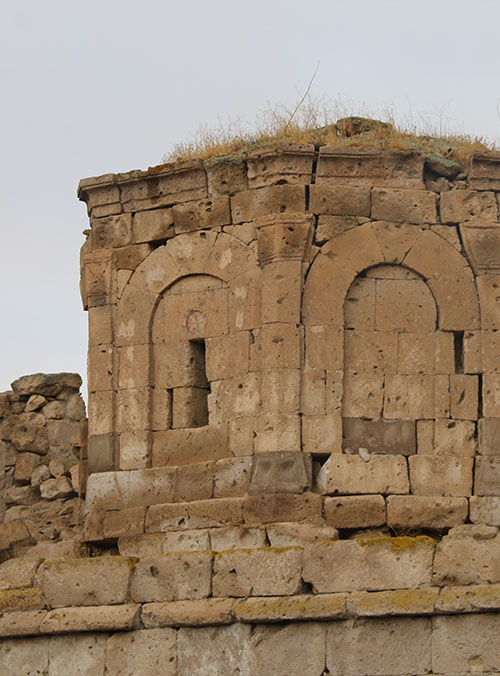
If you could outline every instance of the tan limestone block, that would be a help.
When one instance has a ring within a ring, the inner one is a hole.
[[[430,230],[424,230],[409,251],[404,260],[404,265],[417,272],[425,278],[439,278],[467,267],[467,260],[446,240]]]
[[[474,278],[470,268],[464,268],[437,278],[428,279],[428,285],[436,300],[439,311],[439,329],[453,331],[469,331],[479,328],[480,322],[477,301],[477,293]]]
[[[301,372],[300,387],[300,410],[303,414],[321,416],[325,416],[326,398],[326,371],[317,369],[306,368]],[[264,408],[267,409],[263,400]]]
[[[90,391],[88,399],[89,437],[95,435],[105,434],[113,432],[114,425],[113,418],[113,406],[114,392],[110,390],[91,393]]]
[[[422,280],[397,280],[385,279],[376,281],[376,315],[375,328],[379,331],[433,332],[436,327],[437,315],[435,302],[430,290]]]
[[[455,537],[447,536],[437,545],[433,568],[433,584],[440,586],[494,583],[500,581],[500,567],[499,562],[500,538],[480,539],[473,537]]]
[[[134,560],[116,556],[88,559],[45,561],[39,568],[37,575],[41,589],[49,605],[54,608],[68,606],[90,606],[123,603],[127,600],[129,580],[134,566]]]
[[[147,244],[133,244],[114,250],[114,262],[118,273],[133,272],[151,252],[151,247]],[[130,273],[127,277],[123,276],[122,279],[130,279]],[[121,298],[121,292],[117,295]]]
[[[171,428],[172,420],[172,390],[170,389],[155,387],[152,393],[152,413],[151,426],[152,430],[166,430]]]
[[[407,463],[405,457],[394,455],[389,456],[373,454],[367,462],[357,455],[338,454],[332,454],[321,469],[317,481],[320,492],[324,495],[334,495],[338,493],[350,495],[363,494],[404,494],[409,492]]]
[[[403,279],[408,280],[421,280],[420,275],[405,266],[392,264],[379,264],[364,271],[361,279],[364,278],[379,280],[391,279],[394,280],[399,280]],[[414,226],[407,226],[412,229]]]
[[[0,591],[0,612],[9,611],[22,611],[38,609],[46,607],[47,601],[42,591],[38,588],[28,587],[29,588],[9,589]]]
[[[116,330],[114,342],[115,346],[120,346],[142,344],[148,344],[150,340],[149,334],[149,330],[151,318],[158,299],[158,294],[146,289],[141,289],[131,284],[134,277],[133,275],[131,281],[125,288],[120,300],[116,321]]]
[[[457,420],[475,420],[478,416],[478,380],[477,376],[471,375],[450,375],[450,382],[451,408],[451,416]]]
[[[173,389],[172,420],[172,428],[186,428],[201,427],[208,424],[208,412],[207,397],[210,390],[194,387],[183,387]]]
[[[425,528],[438,530],[455,526],[464,523],[468,515],[468,502],[466,498],[410,496],[388,496],[387,501],[387,523],[390,528]]]
[[[237,549],[248,549],[261,548],[268,545],[265,528],[261,528],[242,526],[227,526],[225,527],[210,529],[210,535],[211,549],[216,552]]]
[[[109,249],[86,254],[83,256],[83,260],[85,271],[85,285],[86,283],[85,295],[88,301],[88,308],[93,307],[107,305],[110,301],[112,273],[112,260],[113,254]]]
[[[176,467],[161,467],[126,471],[110,472],[102,472],[89,476],[87,485],[86,504],[87,512],[104,510],[108,509],[114,510],[129,507],[171,502],[173,498],[176,473]]]
[[[232,405],[230,409],[235,417],[252,417],[258,415],[260,410],[261,398],[261,373],[253,373],[241,374],[230,381],[231,383],[231,393]]]
[[[437,333],[401,333],[397,335],[397,373],[407,375],[430,375],[436,372],[436,349]],[[443,333],[439,335],[447,335]]]
[[[435,427],[432,446],[429,454],[439,455],[460,456],[473,456],[476,449],[476,438],[475,423],[471,421],[443,419],[437,419],[435,422]]]
[[[50,639],[49,646],[49,658],[50,670],[53,674],[68,673],[78,673],[78,671],[89,674],[104,673],[105,664],[106,648],[108,636],[100,634],[79,634],[81,635],[55,636]]]
[[[32,474],[36,467],[40,465],[41,459],[38,454],[27,452],[29,453],[19,453],[16,458],[14,474],[14,480],[21,484],[26,484],[31,482]]]
[[[302,494],[272,494],[256,496],[248,496],[245,500],[243,506],[243,514],[246,525],[254,525],[278,522],[301,522],[322,523],[322,505],[321,496],[309,492]]]
[[[146,628],[163,627],[171,626],[176,627],[184,626],[193,627],[214,626],[231,624],[235,621],[233,615],[233,609],[234,603],[233,599],[210,598],[205,599],[144,604],[142,612],[142,620]]]
[[[300,591],[302,567],[302,549],[298,547],[267,548],[227,551],[216,554],[214,561],[214,568],[212,592],[214,596],[251,596],[292,595]]]
[[[316,173],[316,183],[321,184],[346,185],[353,186],[390,186],[396,188],[423,188],[423,167],[424,159],[416,153],[405,150],[393,150],[389,152],[384,150],[360,147],[340,146],[322,146],[320,150]]]
[[[212,570],[212,552],[186,552],[172,553],[154,556],[140,560],[133,574],[130,593],[133,600],[141,602],[164,601],[205,598],[210,595]]]
[[[353,540],[340,540],[333,542],[310,545],[304,549],[303,580],[312,584],[316,593],[370,590],[401,589],[430,586],[435,545],[435,541],[425,536],[412,537],[391,537],[365,538]]]
[[[256,425],[254,443],[254,452],[259,453],[293,451],[301,451],[301,424],[299,415],[281,414],[274,413],[268,414],[263,413],[256,419]]]
[[[207,528],[188,531],[176,531],[162,535],[160,551],[152,553],[160,553],[167,554],[173,552],[200,551],[207,551],[211,549],[210,544],[210,532]],[[153,535],[152,537],[158,537]]]
[[[375,280],[364,278],[356,278],[350,287],[345,299],[344,310],[345,328],[358,330],[373,331],[375,328],[375,317],[376,305],[375,301],[376,287]]]
[[[326,413],[340,415],[342,412],[343,386],[343,371],[327,371],[326,392]]]
[[[314,526],[310,524],[288,522],[283,523],[275,523],[267,525],[266,530],[271,547],[303,547],[310,544],[338,539],[338,530],[331,526]]]
[[[387,373],[392,374],[397,372],[398,358],[398,336],[395,332],[383,331],[365,331],[364,330],[345,331],[344,361],[346,370],[362,373]]]
[[[344,334],[341,327],[323,326],[307,326],[305,330],[305,366],[312,369],[331,370],[343,369]]]
[[[254,417],[249,418],[239,418],[229,423],[228,430],[228,449],[230,453],[235,456],[248,456],[253,454],[254,432],[256,422]]]
[[[472,473],[474,461],[472,457],[457,457],[450,455],[433,456],[420,455],[409,457],[409,465],[411,492],[416,495],[435,496],[467,497],[471,495],[472,489]]]
[[[348,231],[336,238],[326,243],[321,249],[321,253],[329,258],[333,261],[338,263],[342,262],[342,266],[354,270],[358,273],[373,265],[377,265],[384,261],[384,257],[375,233],[371,223],[367,223],[357,228]]]
[[[42,610],[33,610],[29,611],[14,611],[3,613],[0,619],[0,636],[4,637],[15,636],[32,636],[39,633],[39,626],[41,621],[46,615],[48,611]],[[5,654],[0,654],[0,666],[5,669],[6,668],[5,659]],[[36,642],[31,637],[30,645],[35,648]],[[2,644],[4,650],[8,642],[3,639]],[[15,675],[14,671],[10,672],[6,671],[6,676],[11,673]],[[41,659],[36,666],[39,668],[41,663]],[[10,650],[13,660],[17,657],[13,655]],[[2,649],[2,653],[7,652]],[[47,640],[45,637],[41,640]],[[18,647],[20,642],[17,642]]]
[[[215,464],[213,461],[190,464],[178,467],[176,475],[174,497],[174,502],[187,502],[210,499],[213,495],[214,485],[214,474]]]
[[[364,217],[350,216],[342,216],[320,215],[318,218],[315,239],[318,243],[323,243],[351,229],[363,224],[368,220]]]
[[[269,453],[262,453],[255,456],[253,462],[251,480],[248,493],[252,495],[279,493],[302,493],[311,487],[312,469],[312,464],[310,456],[301,452],[285,452],[273,451]]]
[[[234,615],[241,622],[255,623],[283,621],[318,620],[326,620],[342,618],[346,617],[346,603],[347,595],[342,593],[330,594],[313,595],[299,594],[289,597],[266,597],[262,598],[252,597],[234,602]]]
[[[231,215],[229,207],[229,199],[226,195],[208,198],[198,201],[192,201],[172,207],[172,215],[174,223],[174,229],[176,235],[189,232],[222,226],[231,223]]]
[[[148,386],[150,383],[150,345],[133,345],[119,348],[119,369],[118,386],[121,388],[139,388]]]
[[[313,454],[336,453],[340,453],[342,448],[342,419],[340,415],[304,415],[302,418],[302,443],[304,452]]]
[[[302,291],[302,263],[298,260],[280,260],[266,265],[263,270],[262,289],[262,320],[263,324],[276,322],[293,323],[297,324],[300,320],[300,311]]]
[[[227,233],[235,237],[241,241],[246,244],[254,244],[257,239],[257,235],[256,230],[254,225],[251,221],[250,223],[246,223],[234,225],[228,225],[223,227],[223,232]]]
[[[164,536],[161,534],[142,534],[137,536],[123,536],[118,538],[118,549],[121,556],[128,556],[140,558],[147,557],[157,554],[163,553],[162,548]]]
[[[128,536],[141,535],[144,531],[144,527],[146,507],[132,507],[130,508],[114,511],[109,511],[104,514],[103,525],[103,535],[107,538],[115,538],[123,536]]]
[[[373,229],[386,262],[392,264],[401,264],[408,252],[415,243],[421,234],[424,226],[411,225],[406,223],[387,221],[383,220],[373,222]],[[408,278],[415,278],[415,273],[404,267],[404,271]],[[378,271],[376,267],[373,272],[378,278]]]
[[[278,261],[292,260],[297,261],[308,261],[312,241],[314,217],[310,215],[298,213],[290,214],[283,213],[269,216],[255,218],[258,242],[258,259],[262,266]]]
[[[482,353],[482,364],[485,372],[491,373],[500,371],[500,337],[497,331],[481,331]]]
[[[449,415],[449,395],[448,376],[397,375],[386,375],[385,380],[384,418],[389,419],[426,419],[433,418],[437,415]]]
[[[500,458],[492,456],[483,456],[476,459],[475,471],[474,494],[482,496],[500,496]]]
[[[393,453],[401,455],[410,455],[416,452],[415,427],[415,421],[409,420],[367,420],[360,418],[343,418],[342,422],[343,434],[342,449],[348,453],[357,453],[361,450],[378,453]]]
[[[89,392],[93,392],[105,390],[110,390],[115,388],[114,364],[113,353],[114,351],[112,345],[102,344],[98,346],[90,346],[88,352],[88,388]]]
[[[304,186],[293,185],[277,185],[262,188],[255,190],[250,190],[236,194],[231,197],[231,210],[233,223],[240,223],[252,221],[257,217],[264,216],[268,214],[291,213],[305,213],[305,190]]]
[[[336,215],[370,216],[371,200],[370,190],[366,188],[343,186],[310,185],[310,197],[309,208],[310,212],[317,214]]]
[[[35,675],[37,671],[48,673],[49,661],[49,637],[43,636],[32,636],[28,638],[18,638],[4,639],[2,642],[2,650],[0,653],[0,668],[5,676],[19,676],[19,666],[22,665],[25,674]],[[36,625],[37,619],[35,615],[31,621]],[[14,622],[19,623],[19,619],[13,618]],[[26,622],[29,627],[30,621]],[[20,620],[23,622],[24,618]]]
[[[0,590],[25,588],[33,586],[35,575],[39,566],[42,561],[41,557],[26,558],[24,557],[17,557],[7,560],[0,564]]]
[[[157,209],[137,212],[133,217],[132,234],[132,242],[150,242],[167,239],[174,236],[175,233],[173,225],[173,211],[170,207],[166,209]]]
[[[229,456],[227,425],[212,425],[203,427],[188,429],[172,429],[153,432],[152,461],[152,466],[180,465],[209,460],[215,460]]]
[[[210,277],[208,277],[208,288],[195,292],[173,293],[164,295],[157,311],[164,313],[164,326],[165,338],[185,340],[197,340],[226,333],[228,329],[228,300],[229,290],[225,288],[210,288]],[[171,289],[175,291],[175,286]]]
[[[152,371],[155,379],[155,387],[167,388],[182,387],[207,387],[206,373],[203,367],[203,351],[198,344],[185,340],[179,340],[168,338],[164,344],[153,345]]]
[[[477,220],[490,221],[497,221],[497,206],[494,193],[471,190],[454,190],[442,194],[440,198],[440,211],[442,223],[460,223],[464,221],[473,221]]]
[[[58,608],[47,613],[40,623],[40,632],[49,634],[72,633],[94,631],[98,632],[131,630],[138,626],[140,615],[140,606],[133,604],[104,605],[89,607],[78,607]]]
[[[112,343],[112,326],[115,309],[111,306],[107,305],[89,308],[88,312],[89,322],[89,346]]]
[[[90,238],[93,251],[100,249],[110,249],[124,246],[128,244],[132,241],[132,218],[131,214],[110,215],[110,216],[92,219],[92,226]]]
[[[150,388],[135,388],[133,389],[122,389],[118,391],[116,399],[116,430],[122,432],[136,430],[144,430],[148,428],[149,424],[149,410],[151,393]]]
[[[167,628],[153,628],[124,633],[117,633],[110,637],[107,647],[106,656],[106,671],[108,676],[137,676],[141,673],[150,674],[160,673],[165,676],[177,676],[177,643],[175,630]]]
[[[500,329],[500,275],[480,275],[476,280],[481,308],[481,327],[484,329]]]
[[[315,148],[313,144],[307,143],[284,143],[274,147],[256,148],[245,153],[245,160],[247,165],[248,183],[250,188],[276,184],[309,184],[312,179],[313,164],[315,155]]]
[[[237,458],[230,458],[219,460],[215,463],[215,472],[214,495],[215,498],[239,497],[247,494],[250,484],[252,461],[252,457],[241,457]]]
[[[285,673],[291,675],[314,676],[321,673],[325,665],[325,640],[326,628],[323,622],[305,622],[280,625],[260,624],[255,628],[251,639],[256,662],[259,666],[260,673],[269,674]]]
[[[357,273],[353,268],[342,265],[339,260],[334,260],[320,253],[315,259],[311,267],[305,283],[304,289],[302,311],[302,320],[304,325],[332,325],[338,327],[342,327],[344,323],[344,301],[347,293]],[[322,297],[328,297],[329,303],[320,302]],[[346,235],[333,239],[334,243]]]
[[[500,239],[500,228],[498,222],[482,222],[475,221],[467,223],[460,224],[460,231],[466,253],[470,261],[471,267],[476,275],[497,273],[500,269],[500,255],[499,251]]]
[[[484,497],[472,496],[469,501],[470,505],[470,519],[472,523],[485,524],[492,526],[500,526],[500,496],[486,496]]]
[[[256,665],[251,648],[250,641],[252,626],[238,623],[227,626],[203,627],[182,627],[177,631],[178,641],[178,676],[205,676],[215,669],[217,676],[231,676],[237,668],[247,674],[256,673]]]
[[[355,528],[376,527],[385,524],[386,520],[386,509],[383,495],[362,495],[360,496],[340,496],[325,499],[324,508],[326,522],[331,526],[338,528]]]
[[[379,220],[384,220],[396,222],[420,224],[436,222],[436,206],[437,196],[433,193],[426,191],[414,190],[379,188],[372,189],[372,218]]]
[[[260,286],[241,283],[238,278],[238,284],[233,284],[231,288],[232,292],[229,298],[229,325],[231,330],[249,330],[258,328],[261,324],[261,315],[262,309],[261,300],[262,290]]]
[[[383,398],[384,394],[383,387],[384,378],[383,374],[374,373],[370,374],[359,374],[346,372],[344,376],[343,385],[343,399],[342,414],[347,417],[356,417],[377,418],[381,415],[383,404]]]
[[[479,452],[483,455],[494,455],[492,456],[500,455],[500,418],[483,418],[478,421],[479,439]]]
[[[223,159],[213,158],[204,161],[204,166],[207,174],[208,190],[210,195],[232,195],[238,192],[247,190],[248,186],[246,163],[241,159],[224,157]]]
[[[447,586],[442,588],[436,603],[436,610],[442,613],[451,613],[456,614],[466,612],[474,612],[488,610],[498,610],[500,607],[500,584],[486,584],[488,585]]]
[[[500,176],[499,167],[499,156],[498,152],[492,151],[476,151],[471,155],[469,170],[469,177],[471,188],[482,190],[498,190],[500,186],[499,180]]]
[[[440,591],[437,587],[420,589],[397,590],[371,592],[353,592],[346,597],[346,606],[350,617],[370,617],[398,615],[434,615],[434,607]]]
[[[149,533],[206,528],[216,528],[231,525],[237,525],[243,523],[243,498],[222,498],[186,503],[164,504],[153,505],[148,511],[146,519],[146,532]]]
[[[331,673],[340,673],[346,676],[385,674],[420,674],[429,673],[431,669],[431,618],[403,618],[352,620],[332,625],[327,632],[327,667]],[[393,640],[397,636],[397,645]]]
[[[435,332],[436,340],[436,361],[435,370],[437,374],[451,374],[455,372],[455,359],[454,336],[453,332],[440,331]],[[465,346],[466,340],[464,335],[464,363],[467,363],[467,349]],[[471,372],[466,370],[466,373]]]
[[[261,389],[261,399],[262,409],[268,413],[273,413],[296,414],[299,412],[299,399],[301,391],[301,378],[302,372],[298,369],[286,369],[271,369],[262,372],[261,377],[262,386]]]
[[[485,373],[483,376],[483,415],[486,417],[500,417],[500,374],[493,374]]]
[[[116,271],[116,276],[115,281],[116,279],[115,287],[116,301],[118,302],[122,295],[124,289],[130,279],[132,274],[132,270],[123,270],[121,269]]]
[[[238,331],[233,334],[212,337],[205,339],[206,351],[206,374],[209,381],[224,379],[247,372],[249,367],[250,347],[252,336],[250,331]]]

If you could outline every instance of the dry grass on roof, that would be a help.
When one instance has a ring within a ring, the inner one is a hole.
[[[225,122],[214,128],[202,126],[191,141],[175,145],[161,160],[167,164],[190,159],[208,159],[242,155],[249,151],[286,143],[312,143],[318,145],[369,147],[388,149],[416,150],[437,155],[463,164],[474,150],[484,151],[496,149],[495,144],[485,138],[461,134],[447,133],[442,129],[436,130],[424,119],[420,118],[418,123],[396,123],[392,112],[384,114],[385,119],[377,120],[366,114],[356,115],[338,104],[323,106],[309,99],[294,110],[283,106],[268,107],[251,125],[240,120]]]

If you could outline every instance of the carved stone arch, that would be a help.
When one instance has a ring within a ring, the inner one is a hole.
[[[196,447],[196,429],[207,423],[212,430],[204,426],[203,452],[207,457],[193,456],[193,462],[227,455],[227,424],[231,417],[231,379],[227,363],[231,358],[244,359],[236,351],[245,347],[244,330],[260,326],[256,298],[260,292],[260,270],[254,250],[229,234],[201,231],[179,236],[153,251],[137,268],[125,288],[117,308],[116,343],[119,353],[119,388],[115,408],[116,431],[120,437],[120,464],[127,469],[154,464],[175,464],[179,455],[168,450],[174,446],[183,453],[189,445],[188,436]],[[168,305],[167,326],[160,317]],[[173,416],[177,399],[178,410],[189,414]],[[216,381],[208,401],[209,381]],[[176,377],[167,364],[178,365]],[[177,378],[181,368],[185,369],[185,378]],[[188,367],[191,360],[195,362],[190,372]],[[212,412],[209,420],[207,406],[211,407]],[[183,397],[187,404],[182,407]]]

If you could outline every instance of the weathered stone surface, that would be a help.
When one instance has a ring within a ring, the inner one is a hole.
[[[345,676],[370,676],[394,674],[425,674],[431,671],[431,620],[427,618],[396,618],[394,619],[372,619],[349,621],[333,624],[328,630],[326,643],[327,647],[326,664],[331,673],[345,674]]]
[[[176,633],[173,629],[163,628],[154,628],[113,635],[109,640],[106,655],[106,674],[110,676],[137,676],[141,674],[163,674],[167,676],[177,676],[177,648]]]
[[[51,634],[94,631],[104,632],[129,630],[137,627],[140,617],[140,606],[132,604],[120,604],[120,605],[60,608],[47,612],[45,616],[40,623],[40,632]]]
[[[431,538],[420,536],[415,538],[395,537],[368,538],[311,545],[305,548],[304,555],[303,580],[310,583],[318,593],[363,590],[403,589],[428,585],[430,584],[435,543]]]
[[[0,672],[5,676],[36,676],[47,673],[49,662],[49,637],[32,637],[24,639],[11,639],[3,640],[0,651]]]
[[[82,380],[79,374],[71,373],[45,374],[40,373],[21,377],[11,383],[12,388],[18,395],[37,395],[54,397],[60,394],[63,389],[68,389],[79,390]]]
[[[387,523],[389,527],[398,528],[422,528],[441,529],[459,525],[466,521],[468,514],[468,502],[466,498],[411,496],[387,496]]]
[[[393,493],[398,494],[404,494],[409,492],[408,473],[405,457],[395,455],[389,456],[377,454],[372,455],[367,462],[358,455],[350,455],[332,454],[322,467],[318,476],[318,487],[323,495],[346,494],[380,493],[385,494]]]
[[[52,500],[69,496],[73,492],[73,488],[69,480],[64,476],[59,476],[61,477],[45,480],[40,485],[40,493],[42,498]]]
[[[211,549],[217,552],[234,549],[247,549],[264,547],[267,545],[266,532],[264,528],[257,528],[245,526],[228,526],[226,527],[210,529],[210,537]]]
[[[178,601],[166,603],[148,603],[143,605],[142,620],[146,628],[173,626],[210,626],[230,624],[234,622],[233,611],[234,600],[223,598],[211,598],[198,600]]]
[[[48,561],[42,564],[38,571],[38,577],[41,588],[50,605],[55,608],[74,605],[104,605],[116,603],[123,603],[127,600],[129,582],[134,563],[133,559],[113,556],[88,559],[83,559]]]
[[[273,494],[258,496],[250,496],[243,502],[243,516],[246,524],[251,525],[289,521],[307,521],[313,523],[322,522],[322,504],[320,496],[312,493],[299,494],[284,494]]]
[[[255,495],[270,493],[302,493],[310,487],[311,483],[312,468],[311,457],[301,452],[272,452],[270,453],[260,453],[254,457],[254,461],[249,493]]]
[[[346,608],[348,616],[361,617],[416,615],[432,615],[440,590],[436,588],[417,588],[419,589],[396,590],[373,592],[353,592],[346,596]]]
[[[478,615],[448,616],[435,617],[433,625],[432,648],[432,667],[434,673],[458,673],[462,672],[491,673],[497,672],[500,668],[500,648],[496,638],[498,634],[498,614],[485,614]]]
[[[350,597],[346,594],[340,593],[336,594],[324,594],[308,595],[300,594],[292,596],[270,597],[252,597],[234,602],[234,615],[239,621],[253,623],[293,620],[322,620],[342,618],[346,617],[346,600]]]
[[[311,524],[289,522],[285,523],[276,523],[267,525],[266,530],[271,547],[284,547],[297,546],[302,547],[308,544],[339,539],[337,529],[330,526],[315,526]]]
[[[500,538],[496,537],[485,540],[472,537],[451,537],[447,536],[437,545],[434,563],[433,584],[440,586],[454,584],[459,585],[491,583],[500,581]]]
[[[456,497],[469,496],[472,491],[472,480],[473,458],[467,457],[457,457],[446,455],[433,457],[421,455],[409,457],[410,482],[412,493],[418,495],[434,496],[445,495]]]
[[[84,674],[90,676],[100,676],[104,674],[107,639],[107,635],[86,633],[85,634],[51,637],[49,644],[49,676],[66,673],[75,674]]]
[[[14,476],[14,480],[20,483],[30,483],[32,474],[35,468],[40,464],[41,460],[39,454],[27,453],[21,453],[17,456]]]
[[[274,676],[285,673],[289,676],[316,676],[322,674],[325,667],[325,640],[326,628],[323,623],[309,622],[303,623],[280,625],[259,625],[253,633],[251,641],[258,673]]]
[[[36,572],[43,559],[35,556],[30,558],[24,557],[19,557],[8,560],[0,565],[0,590],[28,587],[32,586]]]
[[[212,556],[210,552],[192,552],[173,553],[149,557],[141,559],[134,573],[131,588],[131,596],[133,601],[150,602],[206,598],[211,592]]]
[[[47,610],[32,610],[24,611],[14,611],[3,613],[0,617],[0,637],[19,636],[31,636],[36,635],[39,631],[39,626],[41,621],[47,614]],[[2,664],[1,658],[2,654],[2,649],[0,649],[0,664]],[[3,641],[3,647],[5,643]]]
[[[383,420],[375,421],[358,418],[343,418],[343,449],[349,452],[358,452],[361,447],[371,452],[395,453],[401,455],[410,455],[416,452],[415,421],[392,420],[388,421]]]
[[[495,526],[500,526],[500,496],[488,496],[480,497],[472,496],[469,501],[470,507],[470,520],[474,523],[480,523]]]
[[[146,519],[146,532],[162,532],[206,528],[213,528],[239,524],[243,523],[243,499],[239,498],[220,498],[222,499],[203,500],[190,503],[183,503],[155,505],[149,508]]]
[[[161,552],[167,554],[171,552],[194,551],[206,551],[210,549],[210,529],[198,529],[200,530],[181,531],[177,531],[169,533],[165,533],[162,537],[161,544]]]
[[[383,495],[363,495],[361,496],[342,496],[326,498],[324,504],[325,518],[327,523],[336,528],[352,528],[375,527],[385,524],[386,520],[386,507]]]
[[[178,630],[178,676],[234,676],[235,672],[243,676],[253,676],[256,672],[256,665],[251,646],[251,639],[252,629],[249,625],[239,624],[234,624],[226,627],[182,628]]]
[[[302,549],[297,547],[272,548],[238,550],[221,552],[215,556],[212,592],[214,596],[286,595],[296,593],[300,590],[302,566]]]
[[[41,609],[47,604],[40,589],[31,587],[25,587],[18,589],[7,589],[0,591],[0,611],[7,611]]]
[[[500,496],[500,458],[496,457],[478,457],[475,466],[475,474],[474,491],[476,495],[487,496]]]

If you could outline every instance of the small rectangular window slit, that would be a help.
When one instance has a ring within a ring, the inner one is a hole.
[[[464,372],[464,331],[454,331],[454,353],[455,373],[460,374]]]

